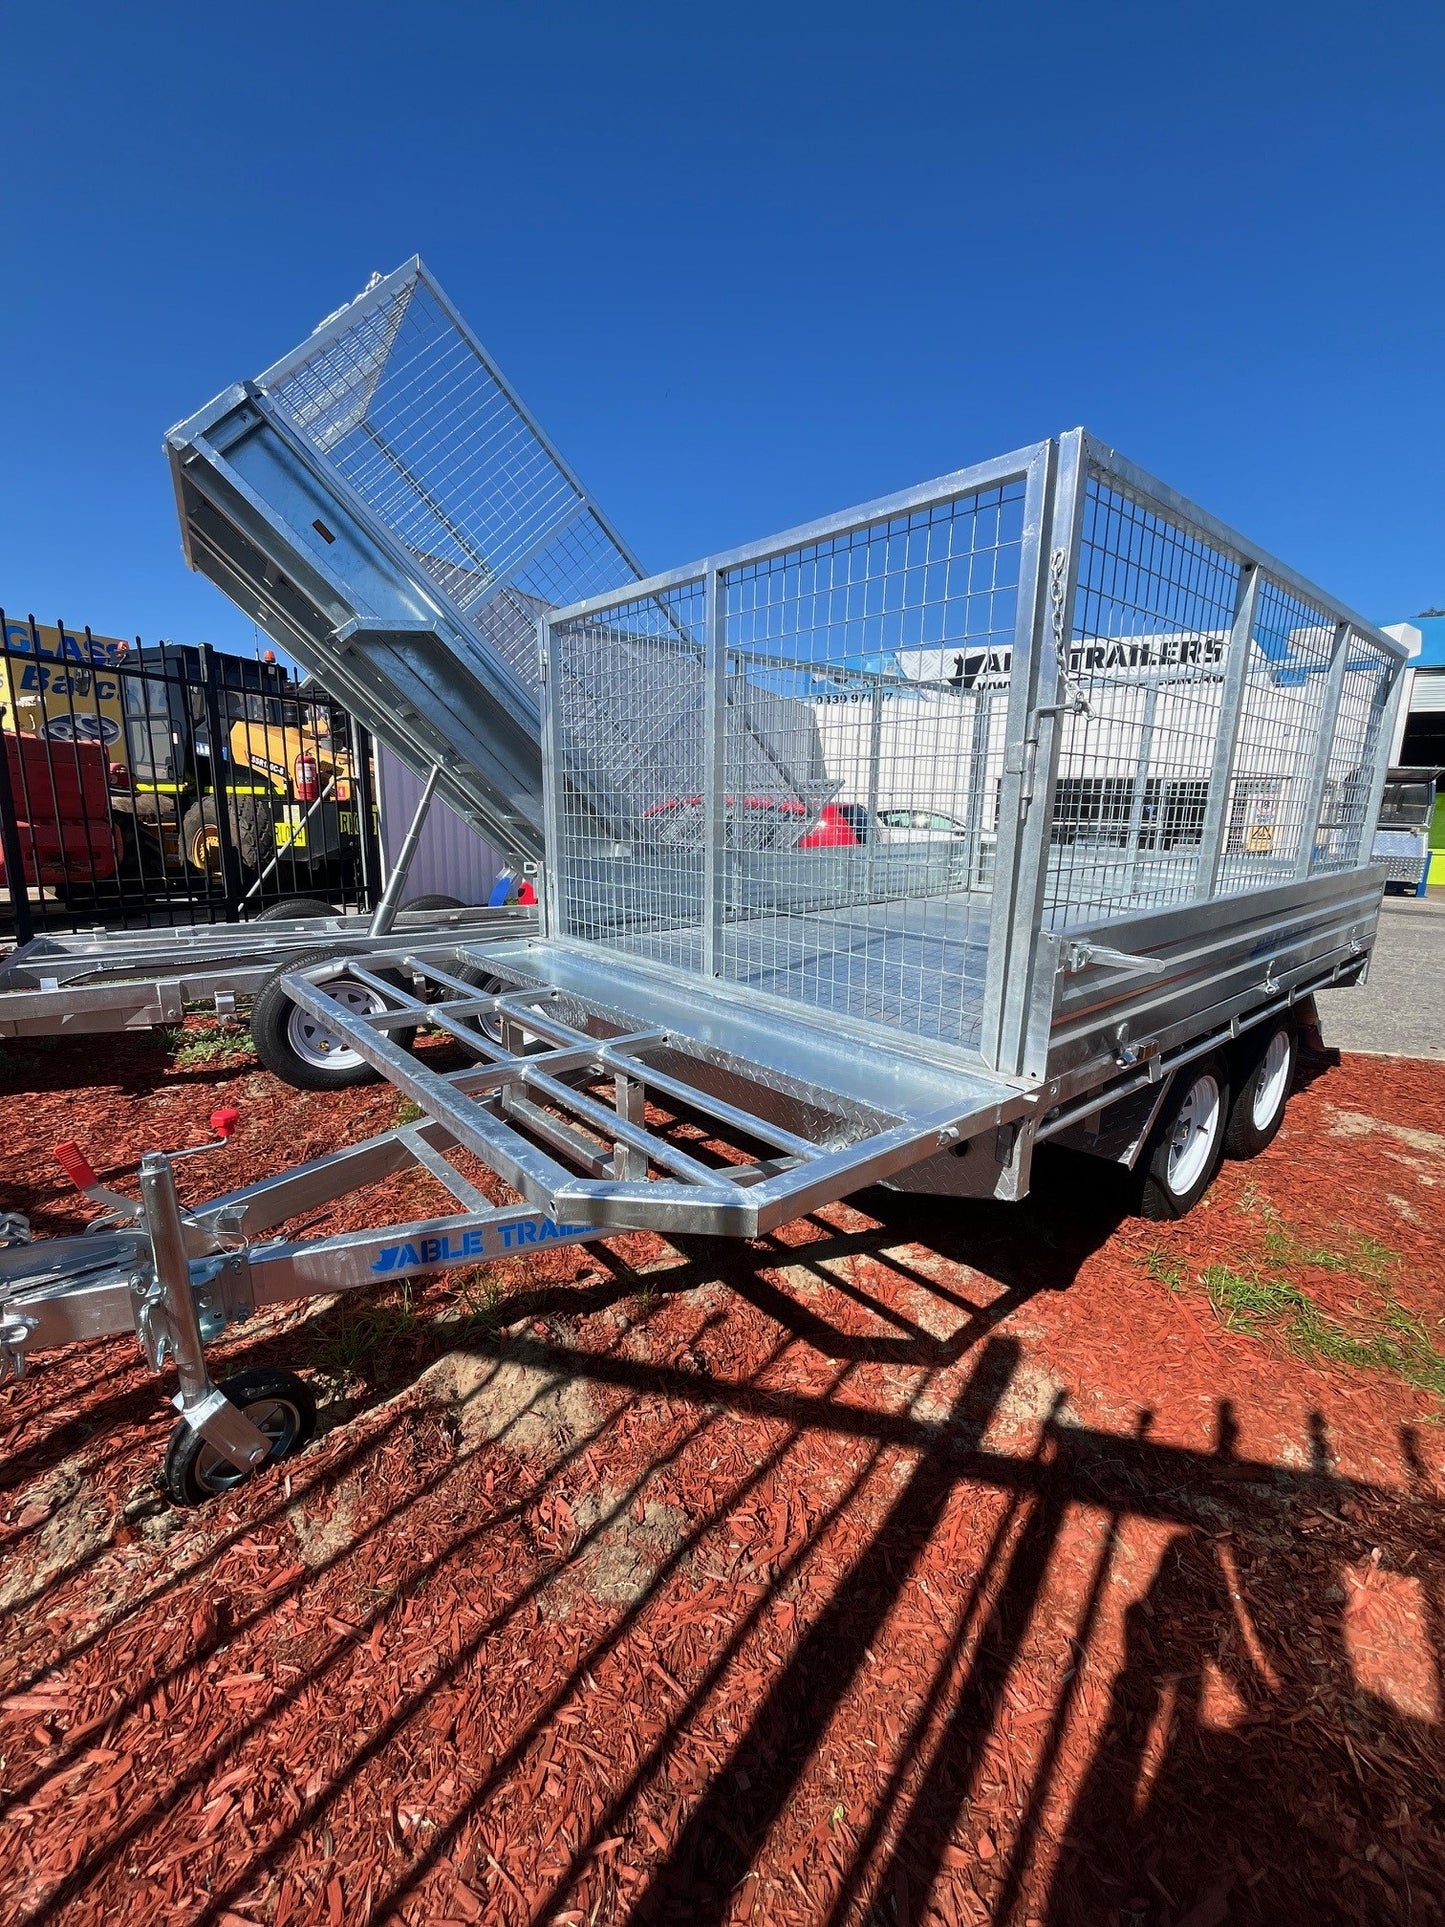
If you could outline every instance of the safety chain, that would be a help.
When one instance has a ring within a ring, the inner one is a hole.
[[[1049,595],[1052,613],[1052,630],[1056,656],[1061,664],[1065,661],[1064,650],[1064,610],[1067,556],[1064,548],[1057,548],[1052,553],[1050,563]]]
[[[1092,716],[1094,711],[1083,691],[1070,676],[1066,632],[1067,551],[1061,547],[1052,551],[1049,570],[1049,591],[1052,637],[1060,681],[1069,698],[1064,707],[1078,714]]]

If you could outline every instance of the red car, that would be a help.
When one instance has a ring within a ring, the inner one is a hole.
[[[778,832],[765,846],[803,849],[854,847],[861,842],[852,825],[837,805],[828,804],[823,807],[811,829],[804,835],[784,842],[784,833],[789,826],[786,819],[796,818],[806,822],[811,814],[803,802],[791,797],[746,796],[741,801],[744,810],[768,813],[778,824]],[[700,795],[652,806],[644,815],[655,818],[673,811],[701,811],[703,801]],[[727,797],[726,804],[730,810],[735,806],[735,798]]]

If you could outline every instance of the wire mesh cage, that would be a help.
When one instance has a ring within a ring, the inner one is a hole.
[[[557,672],[556,834],[552,847],[559,929],[851,1016],[966,1045],[977,1038],[1012,648],[1019,619],[1024,483],[1014,477],[695,576],[668,590],[553,626]]]
[[[1066,682],[1074,701],[1064,727],[1051,819],[1046,918],[1056,928],[1262,888],[1357,863],[1385,709],[1394,682],[1391,658],[1337,614],[1096,464],[1087,475]]]
[[[1064,722],[1052,813],[1046,911],[1049,922],[1091,921],[1137,907],[1189,901],[1193,896],[1224,688],[1230,635],[1242,583],[1239,562],[1095,469],[1086,478],[1073,620],[1065,675],[1074,705]]]
[[[334,477],[399,544],[407,560],[449,603],[528,692],[538,689],[536,625],[538,609],[617,587],[640,571],[421,263],[416,260],[359,297],[319,338],[257,384]]]
[[[549,847],[556,931],[953,1049],[988,1052],[988,1012],[1007,998],[1001,980],[1031,968],[1018,920],[1059,933],[1359,866],[1399,663],[1387,640],[1077,431],[1070,489],[1054,461],[1047,516],[1027,513],[1029,463],[1005,457],[965,488],[954,479],[561,613],[547,623],[555,690],[550,716],[552,820]]]

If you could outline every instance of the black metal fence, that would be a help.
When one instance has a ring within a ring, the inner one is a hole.
[[[336,909],[367,908],[381,887],[370,738],[339,705],[271,659],[233,657],[205,645],[125,643],[0,612],[0,941],[99,924],[134,927],[247,920],[300,898]]]

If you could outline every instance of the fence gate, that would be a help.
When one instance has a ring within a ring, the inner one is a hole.
[[[247,920],[284,901],[307,897],[339,910],[366,908],[380,889],[370,740],[348,714],[315,686],[302,686],[276,662],[230,656],[206,646],[128,643],[0,613],[0,936],[14,939],[101,924],[135,928]]]

